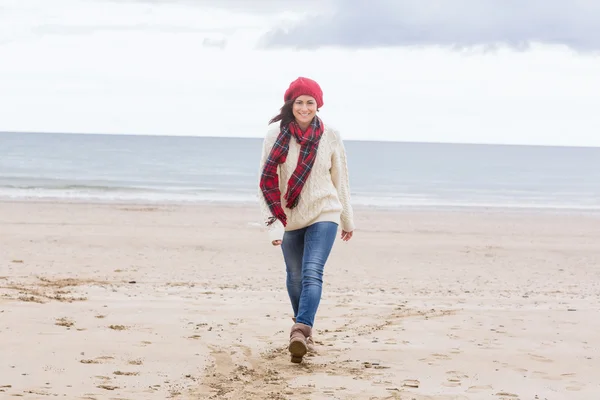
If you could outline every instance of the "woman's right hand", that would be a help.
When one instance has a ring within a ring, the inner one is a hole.
[[[281,245],[282,241],[283,240],[274,240],[273,242],[272,240],[272,245],[275,246]]]

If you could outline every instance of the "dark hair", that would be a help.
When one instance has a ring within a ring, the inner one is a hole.
[[[269,124],[279,121],[281,121],[281,124],[284,125],[288,124],[294,120],[293,110],[293,106],[294,100],[292,99],[285,102],[281,108],[279,114],[272,118],[269,122]]]

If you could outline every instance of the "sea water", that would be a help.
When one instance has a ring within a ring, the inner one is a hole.
[[[263,139],[121,135],[64,134],[48,133],[0,133],[0,199],[165,203],[194,203],[217,202],[256,203],[258,194],[258,171]],[[600,148],[388,142],[345,141],[349,166],[352,203],[356,205],[391,208],[414,207],[465,207],[600,210]]]

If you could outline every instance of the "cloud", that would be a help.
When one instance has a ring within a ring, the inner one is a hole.
[[[174,25],[131,24],[131,25],[114,24],[110,25],[84,25],[80,26],[70,25],[43,25],[32,28],[30,32],[41,35],[91,35],[96,33],[105,32],[113,33],[118,32],[144,32],[154,33],[158,32],[167,33],[203,33],[211,36],[218,34],[218,38],[210,37],[205,37],[202,42],[202,46],[208,48],[217,48],[224,49],[227,44],[227,39],[223,38],[223,34],[232,33],[233,29],[205,29]]]
[[[110,1],[122,3],[126,2],[150,5],[175,5],[175,4],[205,8],[221,9],[229,11],[256,14],[275,14],[283,12],[294,11],[298,9],[298,2],[279,0],[110,0]],[[302,9],[323,9],[333,0],[302,0]]]
[[[215,39],[205,38],[202,43],[203,46],[209,48],[211,47],[216,48],[223,49],[225,48],[227,44],[227,40],[225,39]]]
[[[104,31],[108,32],[125,31],[142,31],[176,33],[222,33],[224,29],[205,29],[176,25],[155,25],[154,24],[118,24],[96,25],[53,25],[49,24],[41,25],[32,28],[32,32],[43,35],[48,34],[78,35],[83,34],[91,34]]]
[[[249,27],[260,26],[257,18],[247,13],[233,16],[228,11],[211,8],[194,7],[187,5],[184,0],[160,1],[145,0],[127,1],[93,0],[86,2],[75,0],[58,0],[50,6],[46,0],[31,0],[26,3],[15,2],[12,6],[0,13],[0,45],[20,41],[37,39],[50,36],[90,36],[98,34],[133,34],[190,34],[206,38],[202,45],[206,47],[215,47],[224,48],[226,39]]]
[[[373,0],[369,2],[362,0],[333,0],[334,12],[325,12],[306,18],[295,24],[277,27],[263,36],[258,46],[265,48],[287,47],[301,49],[313,49],[324,47],[365,48],[406,46],[489,47],[501,45],[517,48],[526,48],[532,42],[565,45],[580,51],[600,50],[600,1],[589,0]]]

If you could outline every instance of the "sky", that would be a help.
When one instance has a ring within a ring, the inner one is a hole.
[[[287,85],[301,75],[317,80],[324,91],[324,105],[318,114],[325,122],[337,128],[345,140],[367,140],[584,146],[600,146],[600,115],[597,111],[600,87],[600,2],[591,0],[305,0],[301,2],[265,0],[0,0],[0,131],[264,137],[269,119],[279,112]]]

